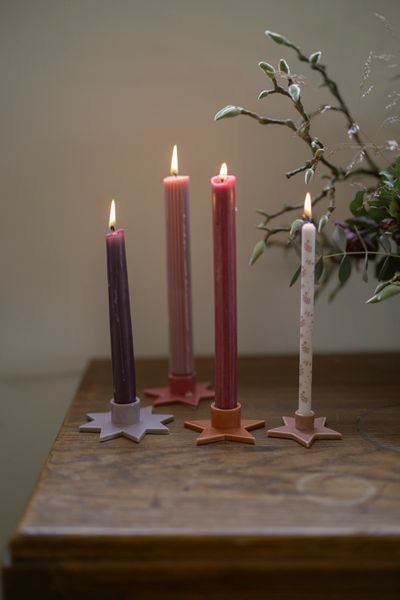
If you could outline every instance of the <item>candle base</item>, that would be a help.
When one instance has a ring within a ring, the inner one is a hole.
[[[338,432],[331,429],[325,426],[326,417],[317,417],[313,414],[307,416],[301,415],[296,412],[294,417],[289,417],[283,416],[284,426],[268,430],[267,435],[271,437],[291,439],[308,448],[313,444],[315,440],[321,439],[338,440],[342,439],[342,435]]]
[[[214,398],[215,394],[213,390],[209,389],[209,382],[196,383],[196,374],[186,375],[175,375],[169,374],[169,385],[166,387],[145,389],[144,393],[148,396],[156,398],[153,404],[156,406],[172,404],[184,404],[197,407],[201,399],[205,399]]]
[[[163,414],[153,414],[151,406],[140,408],[140,399],[137,397],[135,402],[127,404],[118,404],[111,400],[111,411],[100,413],[88,413],[87,417],[91,420],[87,423],[83,424],[78,428],[82,432],[100,432],[100,436],[99,441],[102,442],[122,436],[138,443],[147,433],[158,434],[168,434],[170,430],[163,424],[172,420],[174,416]]]
[[[207,420],[186,421],[183,425],[187,428],[202,432],[196,441],[196,445],[201,445],[226,440],[251,444],[255,444],[255,437],[248,431],[265,426],[265,420],[257,420],[241,419],[241,406],[239,403],[235,409],[218,409],[213,402],[210,407],[211,413],[211,419]]]

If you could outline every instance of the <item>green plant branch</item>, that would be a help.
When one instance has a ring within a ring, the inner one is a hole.
[[[263,117],[252,111],[243,108],[241,113],[252,118],[256,120],[261,124],[266,125],[279,125],[286,126],[296,132],[296,127],[294,123],[291,119],[280,119],[265,117]]]
[[[307,56],[294,44],[285,39],[284,45],[285,45],[293,49],[296,53],[299,61],[307,63],[310,68],[320,74],[326,87],[330,90],[331,94],[337,99],[341,111],[346,117],[349,129],[355,122],[346,103],[343,98],[335,81],[332,80],[328,75],[326,66],[319,63],[312,64]],[[373,171],[378,175],[379,173],[379,167],[371,157],[367,151],[365,151],[365,159]],[[353,137],[363,149],[365,146],[359,132],[355,132]]]
[[[359,258],[364,257],[365,253],[364,251],[360,251],[348,252],[343,251],[343,252],[324,255],[324,259],[326,259],[338,257],[342,257],[345,255],[357,255],[361,257]],[[393,257],[398,258],[398,254],[382,252],[374,251],[368,251],[368,255],[391,257]]]

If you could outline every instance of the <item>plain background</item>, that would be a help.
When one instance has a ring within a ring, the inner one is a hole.
[[[213,123],[214,112],[230,102],[274,116],[293,116],[291,106],[280,99],[257,100],[258,94],[269,82],[257,65],[261,59],[275,64],[285,56],[295,72],[302,72],[292,53],[267,39],[263,30],[280,31],[309,53],[320,49],[363,131],[375,142],[398,137],[399,130],[382,128],[388,94],[396,85],[388,79],[400,69],[389,70],[382,61],[373,59],[371,79],[375,89],[360,101],[360,83],[367,54],[398,53],[390,62],[399,60],[400,45],[373,15],[377,9],[398,29],[400,6],[398,0],[263,0],[141,1],[131,0],[0,0],[0,58],[1,80],[0,110],[1,236],[1,408],[2,496],[0,543],[8,534],[32,486],[84,366],[90,357],[109,354],[104,236],[111,197],[116,197],[118,224],[126,228],[135,348],[138,357],[167,354],[167,328],[162,177],[168,174],[172,145],[177,142],[181,173],[190,176],[195,344],[197,354],[210,354],[213,349],[212,256],[209,180],[224,160],[238,179],[238,220],[239,347],[241,353],[296,353],[298,341],[298,288],[289,289],[288,282],[297,265],[295,257],[273,248],[251,269],[247,262],[258,236],[256,208],[277,209],[283,202],[302,202],[306,190],[302,176],[287,182],[284,172],[301,164],[309,156],[305,145],[284,128],[263,127],[244,117]],[[332,305],[322,296],[316,312],[315,348],[319,351],[399,350],[398,301],[371,306],[363,304],[374,288],[373,278],[367,285],[356,274]],[[319,119],[314,133],[331,145],[349,142],[339,114],[329,114]],[[302,90],[308,109],[330,99],[312,75]],[[338,191],[337,205],[343,205],[357,189],[345,186]],[[342,152],[335,158],[349,162],[352,153]],[[317,191],[320,185],[317,177],[310,189]]]

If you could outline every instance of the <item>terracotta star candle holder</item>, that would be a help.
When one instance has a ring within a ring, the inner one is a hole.
[[[325,426],[326,417],[315,417],[314,414],[306,416],[300,415],[297,411],[293,417],[289,417],[283,416],[284,425],[280,427],[268,430],[267,435],[271,437],[291,439],[308,448],[313,444],[315,440],[323,439],[336,440],[342,440],[342,435],[338,432],[333,430]]]
[[[173,404],[185,404],[193,407],[197,407],[201,399],[209,399],[214,398],[215,394],[213,390],[209,389],[210,383],[206,382],[197,383],[195,374],[189,375],[169,375],[169,385],[164,387],[144,389],[144,392],[147,396],[155,398],[154,406]]]
[[[173,420],[173,415],[163,414],[153,414],[151,406],[140,408],[140,399],[136,398],[135,402],[123,404],[116,403],[113,399],[110,401],[111,409],[109,412],[96,413],[88,413],[89,422],[83,424],[78,428],[82,432],[100,432],[99,442],[101,442],[122,436],[139,443],[147,433],[152,434],[168,434],[169,430],[164,424]]]
[[[201,432],[196,441],[196,445],[201,445],[226,440],[251,444],[255,444],[255,437],[248,431],[266,426],[264,420],[241,419],[241,406],[239,402],[234,409],[225,409],[217,408],[213,402],[210,408],[211,412],[211,419],[205,420],[186,421],[183,425],[187,428]]]

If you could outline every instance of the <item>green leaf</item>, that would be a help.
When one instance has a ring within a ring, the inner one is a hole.
[[[244,109],[241,107],[236,106],[232,105],[228,105],[223,108],[217,112],[214,118],[215,121],[221,120],[221,119],[234,117],[239,115],[242,114]]]
[[[289,94],[294,102],[297,103],[300,97],[301,90],[299,85],[297,84],[291,84],[288,89]]]
[[[350,205],[350,209],[353,215],[358,216],[362,215],[360,214],[365,214],[365,210],[363,206],[364,191],[358,191]]]
[[[292,277],[291,281],[290,282],[289,287],[291,287],[295,284],[299,277],[301,272],[301,264],[297,269]]]
[[[385,209],[370,207],[367,212],[368,217],[372,219],[377,222],[379,222],[383,220],[383,219],[387,217],[387,213]]]
[[[368,280],[368,261],[369,259],[368,254],[368,250],[364,240],[359,231],[357,227],[355,226],[354,228],[357,236],[359,240],[363,247],[365,255],[364,260],[364,265],[362,278],[366,283]]]
[[[305,172],[305,184],[308,185],[311,181],[314,175],[314,169],[312,168],[308,168]]]
[[[322,217],[320,219],[318,226],[318,231],[319,233],[322,231],[329,221],[329,213],[322,215]]]
[[[346,251],[347,244],[347,240],[346,235],[342,227],[341,227],[337,225],[334,229],[332,236],[332,239],[336,245],[342,252]]]
[[[283,45],[289,46],[289,47],[294,45],[285,37],[278,33],[267,30],[266,32],[265,30],[265,34],[278,44]]]
[[[387,180],[392,181],[393,179],[393,174],[386,170],[383,170],[379,172],[379,175],[383,178]]]
[[[319,51],[312,53],[309,57],[309,62],[313,65],[315,65],[319,63],[321,58],[321,51]]]
[[[383,287],[380,291],[373,296],[366,302],[367,304],[372,303],[377,303],[387,299],[395,295],[400,294],[400,284],[397,284],[388,282],[388,284]]]
[[[315,265],[315,269],[314,273],[315,281],[316,285],[318,283],[321,277],[324,270],[324,258],[322,254]]]
[[[264,240],[259,240],[261,241],[257,242],[253,250],[249,263],[252,267],[255,263],[263,253],[266,249],[266,245]]]
[[[295,235],[301,228],[304,224],[306,222],[302,219],[297,219],[292,223],[290,231],[290,237],[294,237]]]
[[[343,284],[347,281],[350,276],[351,272],[351,268],[352,266],[350,257],[348,255],[344,255],[340,263],[338,275],[340,283]]]
[[[279,65],[279,69],[281,73],[288,74],[290,74],[290,69],[288,64],[285,59],[280,59]]]
[[[258,99],[259,100],[260,100],[266,97],[271,93],[274,91],[272,90],[264,90],[259,94]]]
[[[258,66],[262,69],[265,74],[271,79],[275,79],[275,68],[267,62],[261,61]]]
[[[384,280],[389,266],[391,256],[387,256],[376,266],[377,276],[378,280]]]
[[[396,198],[392,198],[390,202],[388,210],[390,215],[394,218],[398,219],[400,215],[400,206],[399,202]]]
[[[378,239],[379,243],[385,252],[389,254],[391,253],[391,245],[389,237],[384,234],[382,234]]]

